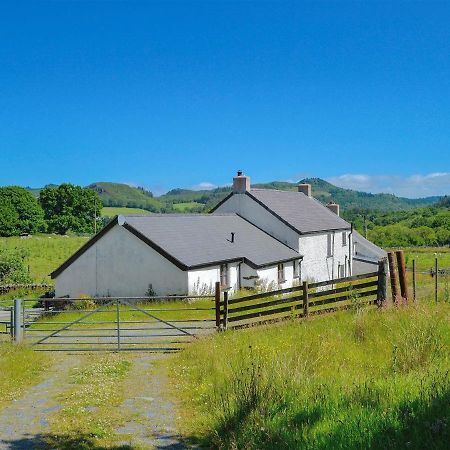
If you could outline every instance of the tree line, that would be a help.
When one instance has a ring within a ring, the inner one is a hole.
[[[42,233],[46,232],[50,233],[65,234],[70,231],[76,233],[93,233],[96,227],[96,220],[101,226],[100,213],[103,204],[97,193],[90,189],[65,183],[58,186],[47,187],[41,190],[38,198],[34,197],[29,191],[21,187],[15,186],[0,187],[0,236],[16,236],[26,234]]]
[[[343,217],[348,221],[353,223],[357,230],[363,234],[367,231],[367,236],[369,240],[382,247],[438,246],[450,246],[450,207],[449,197],[445,197],[437,204],[429,207],[417,208],[405,211],[386,212],[364,209],[354,209],[343,212]]]

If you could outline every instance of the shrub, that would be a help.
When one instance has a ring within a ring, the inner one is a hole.
[[[25,259],[28,255],[24,249],[10,249],[0,248],[0,284],[8,284],[31,283],[32,281],[25,263]]]

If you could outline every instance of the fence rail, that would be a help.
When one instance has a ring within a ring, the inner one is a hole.
[[[384,289],[380,290],[380,277],[387,278],[387,265],[383,262],[377,272],[312,283],[305,282],[298,286],[245,296],[233,299],[228,299],[228,292],[223,292],[223,300],[217,301],[216,295],[216,309],[217,307],[216,323],[221,329],[234,328],[282,320],[293,317],[301,317],[344,309],[356,305],[376,304],[378,300],[385,301],[387,296],[384,282]]]

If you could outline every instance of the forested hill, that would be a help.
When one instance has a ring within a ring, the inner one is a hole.
[[[211,190],[174,189],[163,195],[156,197],[150,192],[140,187],[134,187],[124,184],[108,182],[96,182],[87,187],[97,192],[102,200],[104,206],[129,207],[145,209],[152,212],[204,212],[210,209],[232,191],[230,187],[222,187]],[[381,211],[396,211],[405,210],[420,206],[427,206],[439,201],[440,197],[430,197],[418,199],[411,199],[399,197],[391,194],[373,194],[337,187],[319,178],[308,178],[299,181],[311,183],[313,196],[325,204],[331,200],[340,204],[342,209],[346,210],[353,209],[367,209]],[[297,183],[273,181],[274,182],[255,184],[251,187],[260,188],[286,190],[297,190]],[[40,189],[30,189],[36,197]]]
[[[327,203],[332,200],[340,204],[343,209],[353,209],[357,208],[384,211],[396,211],[405,210],[420,206],[427,206],[439,201],[440,197],[430,197],[418,199],[411,199],[399,197],[391,194],[372,194],[348,189],[344,189],[333,185],[320,178],[308,178],[299,181],[302,183],[310,183],[312,186],[312,195],[323,203]],[[206,191],[195,191],[184,189],[175,189],[160,197],[161,201],[177,204],[182,202],[186,203],[191,202],[206,205],[206,209],[211,208],[223,198],[231,191],[231,187],[227,187]],[[274,181],[267,183],[262,183],[251,185],[255,188],[260,188],[296,191],[298,183],[294,183]]]

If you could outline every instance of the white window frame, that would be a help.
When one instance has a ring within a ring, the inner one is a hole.
[[[327,257],[333,257],[334,255],[333,235],[332,233],[328,233],[327,236]]]
[[[293,263],[293,278],[296,279],[300,279],[301,272],[300,268],[301,262],[301,260],[294,260]]]
[[[342,233],[342,247],[347,246],[347,233],[348,232],[344,231]]]
[[[229,286],[229,269],[228,264],[224,263],[225,264],[220,264],[220,274],[219,272],[220,282],[221,288],[228,288]]]
[[[286,281],[285,276],[285,267],[284,263],[279,263],[277,266],[278,284],[281,284],[285,282]]]
[[[338,264],[338,278],[345,278],[346,274],[345,275],[346,268],[345,264]]]

